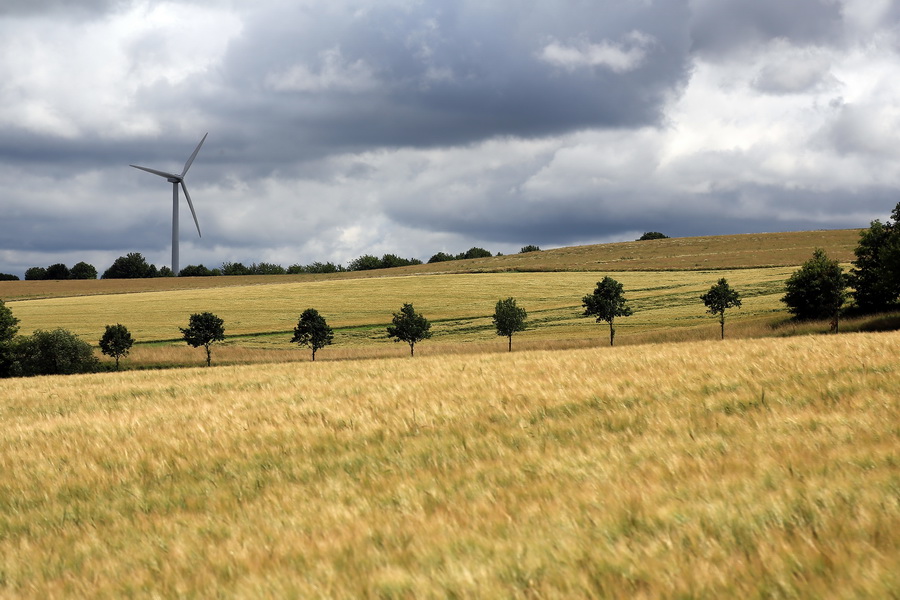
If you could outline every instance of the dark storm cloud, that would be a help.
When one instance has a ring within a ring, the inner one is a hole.
[[[841,3],[828,0],[704,0],[695,3],[691,31],[694,44],[693,50],[711,59],[745,49],[752,44],[782,37],[800,45],[826,43],[834,43],[841,38],[843,20]]]
[[[277,17],[269,11],[246,24],[241,40],[232,45],[224,67],[228,89],[250,101],[224,107],[234,121],[259,123],[266,130],[294,131],[295,146],[316,145],[322,151],[380,146],[434,146],[462,144],[499,135],[538,136],[587,127],[625,127],[659,122],[666,95],[685,84],[688,73],[687,9],[682,1],[650,6],[633,2],[567,4],[566,10],[540,2],[491,5],[421,3],[408,7],[370,8],[362,17],[341,4],[309,14],[309,10],[279,5]],[[601,43],[618,44],[634,30],[652,39],[641,62],[628,71],[615,72],[600,65],[567,69],[540,59],[540,53],[548,44]]]
[[[604,197],[579,197],[567,196],[547,198],[542,203],[530,205],[519,198],[491,204],[483,210],[464,211],[418,212],[413,207],[389,213],[395,220],[409,227],[434,227],[438,222],[440,231],[470,235],[476,238],[514,244],[567,245],[576,240],[609,239],[627,232],[662,231],[673,237],[761,232],[793,231],[860,227],[867,224],[870,219],[889,214],[896,201],[896,190],[883,186],[869,186],[854,190],[788,190],[777,186],[745,185],[729,189],[716,189],[704,194],[674,194],[651,209],[636,211],[631,207],[644,205],[651,192],[631,193],[627,191]],[[794,209],[786,212],[784,206]]]

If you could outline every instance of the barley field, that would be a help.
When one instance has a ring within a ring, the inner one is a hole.
[[[431,598],[472,597],[891,598],[900,594],[900,420],[899,333],[873,333],[469,355],[222,367],[0,380],[0,597],[235,597]]]

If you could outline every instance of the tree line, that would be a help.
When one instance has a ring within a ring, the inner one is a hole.
[[[339,264],[316,261],[306,265],[294,264],[286,268],[278,264],[263,262],[246,265],[240,262],[226,261],[218,268],[209,268],[203,265],[189,265],[181,269],[177,275],[182,277],[302,274],[315,274],[382,269],[424,264],[421,260],[414,258],[405,258],[388,253],[378,257],[367,253],[350,261],[346,267]],[[157,267],[147,261],[141,253],[133,252],[117,258],[111,266],[102,273],[101,279],[120,279],[170,277],[176,275],[168,266]],[[59,263],[45,267],[30,267],[24,272],[25,280],[97,279],[99,273],[94,266],[80,261],[70,269],[65,264]],[[475,247],[453,256],[440,251],[429,259],[429,263],[495,256],[483,248]],[[538,246],[528,245],[521,248],[520,253],[540,251]],[[16,275],[0,273],[0,280],[20,280]]]

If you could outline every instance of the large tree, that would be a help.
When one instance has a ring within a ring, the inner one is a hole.
[[[626,303],[623,291],[623,285],[606,275],[603,280],[597,283],[597,287],[592,294],[583,297],[584,316],[595,316],[597,322],[605,321],[609,324],[610,334],[610,345],[614,346],[615,332],[614,321],[616,317],[624,317],[632,315],[633,311]]]
[[[414,356],[414,347],[417,342],[428,339],[432,336],[430,329],[431,325],[425,317],[415,311],[412,304],[406,302],[398,313],[393,313],[392,325],[387,327],[387,333],[389,338],[395,338],[395,342],[403,341],[409,344],[410,348],[411,356]]]
[[[333,343],[333,331],[324,318],[314,308],[308,308],[301,315],[297,325],[294,330],[294,334],[291,340],[292,343],[297,343],[311,348],[312,354],[312,361],[315,361],[316,351]]]
[[[724,339],[725,313],[727,309],[741,306],[741,301],[739,293],[730,286],[725,278],[720,278],[717,284],[711,287],[709,291],[699,297],[704,303],[709,313],[719,317],[721,332],[721,339]]]
[[[81,261],[83,262],[76,263],[72,268],[70,272],[70,279],[96,279],[98,274],[96,268],[91,264]]]
[[[45,274],[45,279],[52,280],[65,280],[70,278],[70,271],[66,265],[62,263],[57,263],[47,267]]]
[[[189,319],[189,326],[186,328],[179,328],[186,343],[195,348],[202,346],[206,349],[206,363],[208,367],[211,365],[211,345],[215,342],[224,340],[224,320],[209,312],[202,312],[204,313],[192,314]]]
[[[18,326],[19,320],[12,313],[2,300],[0,300],[0,377],[5,377],[9,376],[13,360],[13,341],[19,330]]]
[[[866,311],[878,311],[887,309],[896,303],[900,293],[900,202],[892,211],[892,219],[885,224],[877,220],[871,222],[870,227],[861,232],[858,244],[854,252],[856,256],[849,278],[850,285],[854,288],[853,296],[858,307]]]
[[[508,351],[511,351],[512,337],[514,333],[525,330],[525,322],[527,315],[525,309],[518,307],[514,298],[511,297],[504,300],[498,300],[495,308],[495,312],[493,316],[493,321],[498,335],[508,337]]]
[[[799,270],[793,273],[786,283],[786,294],[781,300],[788,306],[788,310],[797,318],[802,320],[831,318],[831,331],[837,332],[840,311],[847,297],[848,278],[844,273],[837,260],[830,260],[823,249],[817,248],[810,259],[803,264]]]
[[[116,366],[116,370],[119,370],[119,363],[121,357],[127,356],[134,342],[133,338],[125,326],[117,324],[113,326],[106,325],[104,334],[99,341],[99,346],[102,353],[115,359]]]

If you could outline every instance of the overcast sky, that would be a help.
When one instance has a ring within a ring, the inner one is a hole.
[[[136,250],[159,266],[170,264],[171,186],[161,178],[128,167],[131,163],[178,172],[202,136],[210,134],[186,178],[204,236],[199,239],[182,198],[180,263],[216,267],[224,261],[298,263],[328,260],[344,264],[362,254],[392,253],[425,260],[438,251],[458,253],[474,245],[510,254],[527,244],[551,247],[634,239],[646,230],[677,236],[857,227],[888,218],[900,195],[900,2],[885,0],[320,0],[2,0],[0,18],[0,272],[21,274],[28,267],[87,260],[102,272],[117,257]]]

